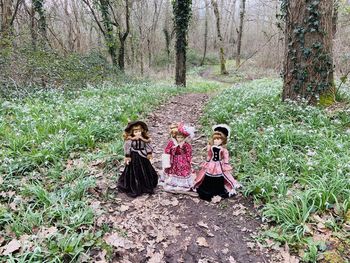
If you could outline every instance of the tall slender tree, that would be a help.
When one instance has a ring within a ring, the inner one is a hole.
[[[0,0],[0,22],[1,20],[0,29],[0,49],[6,47],[10,46],[10,37],[13,32],[13,24],[20,6],[23,2],[23,0]]]
[[[97,4],[101,14],[102,20],[101,22],[100,19],[94,9],[92,3],[88,0],[83,0],[93,16],[96,23],[105,40],[106,45],[113,64],[115,66],[117,66],[118,62],[117,57],[117,46],[116,35],[113,28],[113,25],[109,8],[110,2],[109,4],[109,0],[100,0]]]
[[[118,60],[118,64],[121,71],[124,71],[125,69],[125,44],[128,36],[130,32],[130,4],[131,6],[130,0],[125,0],[125,24],[126,26],[125,31],[123,31],[119,23],[116,21],[118,21],[115,17],[115,22],[118,29],[118,33],[120,44],[119,49]]]
[[[38,26],[42,41],[46,41],[47,37],[47,26],[45,13],[44,6],[44,0],[32,0],[32,3],[34,12],[38,14]]]
[[[221,75],[228,74],[227,70],[226,69],[226,62],[224,48],[224,43],[223,38],[221,32],[221,26],[219,9],[218,7],[217,0],[211,0],[212,5],[214,10],[214,12],[216,19],[217,36],[219,41],[219,48],[220,66]]]
[[[173,3],[174,23],[176,38],[175,48],[176,52],[175,75],[175,81],[176,85],[181,86],[186,86],[186,55],[187,43],[188,43],[187,39],[187,35],[188,27],[191,16],[191,10],[192,0],[174,0]]]
[[[208,23],[209,9],[209,5],[207,1],[208,0],[205,0],[205,16],[204,33],[204,48],[203,55],[202,59],[200,63],[200,66],[203,66],[206,58],[207,49],[208,41]]]
[[[283,0],[282,9],[285,16],[285,51],[284,74],[283,100],[297,100],[304,99],[310,104],[314,104],[331,105],[335,100],[335,89],[334,82],[332,49],[334,9],[334,0]]]
[[[242,44],[243,28],[245,14],[246,6],[246,0],[241,0],[240,7],[240,20],[238,33],[237,44],[237,48],[236,63],[236,67],[240,67],[239,66],[241,62],[241,48]]]

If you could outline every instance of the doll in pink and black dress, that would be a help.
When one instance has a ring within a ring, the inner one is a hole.
[[[125,168],[118,180],[118,190],[125,193],[131,197],[136,197],[145,193],[154,194],[154,189],[157,185],[158,181],[158,176],[150,161],[152,157],[152,148],[150,144],[151,140],[148,134],[148,127],[143,121],[135,121],[129,123],[125,129],[124,139],[125,139],[124,147],[125,159]]]
[[[173,131],[173,137],[168,143],[164,151],[165,153],[170,155],[170,167],[164,169],[164,174],[165,178],[164,189],[169,190],[189,191],[193,187],[194,177],[192,171],[191,163],[192,159],[192,147],[188,141],[192,137],[194,136],[194,128],[187,126],[182,123],[179,123],[177,129]]]
[[[226,147],[227,141],[230,134],[230,130],[228,126],[224,124],[213,126],[213,133],[207,149],[207,161],[202,164],[202,168],[198,173],[195,182],[195,188],[200,198],[209,201],[215,196],[219,196],[223,198],[227,198],[237,193],[235,190],[241,186],[232,176],[232,171],[233,169],[229,163],[229,153]]]

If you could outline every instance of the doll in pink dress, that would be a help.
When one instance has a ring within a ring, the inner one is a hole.
[[[192,171],[191,163],[192,159],[192,147],[188,141],[188,138],[193,137],[194,133],[194,128],[186,126],[182,123],[180,123],[177,128],[177,130],[173,132],[174,138],[169,140],[164,152],[170,156],[170,167],[164,169],[164,178],[165,176],[164,189],[169,190],[189,191],[193,187],[194,177]]]
[[[239,188],[241,185],[233,178],[232,173],[233,169],[229,163],[229,153],[226,148],[227,140],[229,136],[230,130],[227,125],[221,124],[213,127],[213,133],[207,149],[207,161],[202,164],[202,168],[198,173],[195,182],[195,188],[200,198],[204,200],[211,201],[212,197],[217,196],[224,198],[230,197],[236,193],[235,189]]]

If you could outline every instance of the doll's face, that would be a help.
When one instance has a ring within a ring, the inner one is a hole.
[[[183,142],[185,139],[185,137],[181,134],[177,134],[176,137],[176,141],[179,143]]]
[[[142,130],[140,129],[134,129],[133,134],[135,136],[141,136],[142,134]]]
[[[222,140],[221,138],[214,138],[213,142],[215,146],[217,146],[221,145],[223,141]]]

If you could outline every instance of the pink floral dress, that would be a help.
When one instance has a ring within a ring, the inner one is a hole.
[[[183,188],[183,190],[189,190],[193,187],[193,183],[194,179],[191,167],[192,153],[192,149],[191,145],[187,142],[182,142],[184,143],[178,144],[175,140],[171,139],[173,140],[169,140],[164,152],[170,155],[170,161],[171,167],[164,170],[165,178],[165,185],[168,187]]]

